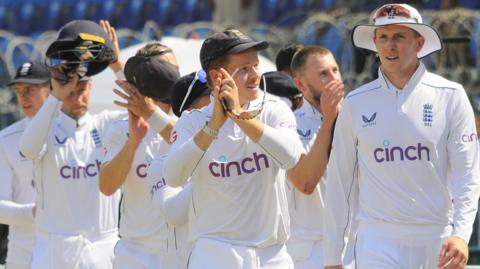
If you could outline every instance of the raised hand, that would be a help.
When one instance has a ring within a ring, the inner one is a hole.
[[[115,73],[123,68],[123,62],[120,61],[120,49],[118,39],[115,28],[111,26],[108,20],[100,20],[99,24],[105,31],[108,35],[112,42],[112,45],[114,50],[115,58],[116,59],[112,64],[111,62],[110,67]]]
[[[339,80],[333,80],[329,82],[325,87],[325,91],[321,94],[320,105],[321,111],[325,121],[334,121],[337,115],[340,110],[344,95],[344,84]]]
[[[146,135],[148,131],[149,127],[148,123],[143,118],[136,115],[131,111],[130,110],[128,111],[129,117],[128,119],[129,123],[129,139],[136,144],[140,144],[142,140]]]
[[[126,102],[118,101],[114,101],[115,104],[119,106],[127,109],[132,112],[137,116],[142,117],[146,120],[148,120],[157,107],[153,100],[140,94],[137,88],[126,80],[117,80],[116,82],[125,92],[115,89],[113,90],[115,94],[122,98]]]
[[[76,72],[64,73],[64,70],[60,67],[50,68],[51,81],[51,85],[52,89],[51,94],[58,99],[62,101],[75,89],[79,79],[79,77]]]

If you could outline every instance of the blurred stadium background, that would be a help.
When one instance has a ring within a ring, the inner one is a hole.
[[[277,52],[282,46],[292,43],[315,44],[329,48],[334,54],[341,68],[343,78],[349,90],[370,80],[375,76],[377,65],[374,54],[355,49],[351,45],[351,30],[356,24],[368,22],[369,12],[381,4],[392,2],[406,2],[418,8],[421,12],[425,21],[439,31],[445,42],[443,51],[423,59],[430,70],[462,84],[469,93],[480,93],[480,0],[431,0],[401,1],[359,0],[354,1],[338,0],[147,0],[0,0],[0,129],[21,118],[13,92],[5,86],[11,79],[16,69],[25,61],[42,58],[48,46],[55,38],[57,30],[66,23],[75,19],[89,19],[97,22],[101,19],[106,19],[116,28],[121,48],[152,40],[161,40],[162,36],[173,36],[198,39],[230,26],[222,21],[214,21],[220,2],[228,7],[228,2],[240,2],[245,6],[250,5],[254,20],[232,25],[259,39],[268,40],[272,45],[263,55],[273,60]],[[480,240],[477,223],[470,243],[471,256],[469,264],[480,264]],[[241,9],[233,11],[243,16]],[[4,247],[0,239],[0,249]]]

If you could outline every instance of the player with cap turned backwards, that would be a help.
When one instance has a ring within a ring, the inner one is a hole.
[[[114,268],[165,268],[165,258],[167,249],[168,227],[164,217],[152,202],[150,193],[151,185],[147,177],[147,170],[154,157],[167,153],[170,132],[172,128],[169,124],[171,120],[169,98],[173,84],[180,78],[177,66],[155,57],[132,56],[125,65],[125,75],[130,85],[123,85],[129,96],[124,98],[129,101],[136,98],[141,99],[149,98],[160,108],[159,119],[140,113],[136,110],[129,110],[128,120],[121,120],[112,124],[105,137],[106,154],[101,168],[99,185],[100,191],[106,195],[111,195],[121,188],[123,196],[121,204],[120,233],[121,238],[115,249]],[[124,103],[124,107],[128,107],[129,103]]]
[[[36,191],[34,187],[32,162],[26,159],[20,151],[20,138],[29,121],[37,112],[47,98],[50,90],[50,78],[47,66],[41,62],[26,62],[19,67],[13,80],[9,84],[15,91],[20,109],[26,117],[0,131],[0,223],[6,224],[10,226],[8,241],[8,252],[6,266],[13,269],[30,268],[30,262],[35,238],[34,223]]]
[[[327,170],[325,233],[325,268],[341,268],[341,255],[344,244],[344,233],[349,224],[349,211],[358,206],[359,226],[355,248],[356,268],[464,268],[468,258],[468,245],[476,212],[480,189],[479,152],[473,112],[464,89],[461,85],[427,71],[420,59],[442,48],[441,41],[435,30],[422,22],[422,18],[417,10],[407,4],[388,4],[380,7],[372,14],[373,24],[356,26],[353,31],[353,45],[377,52],[381,63],[377,79],[349,93],[346,97],[336,123],[332,152]],[[358,198],[354,193],[358,184]]]
[[[187,182],[184,186],[174,188],[165,184],[165,180],[163,174],[164,155],[154,159],[148,169],[148,176],[152,185],[151,193],[151,197],[153,201],[162,213],[169,226],[169,238],[166,268],[187,268],[188,258],[192,244],[188,240],[188,212],[191,199],[192,188],[191,182]],[[174,84],[170,98],[170,102],[172,110],[177,117],[180,117],[183,111],[189,111],[193,109],[199,109],[209,104],[211,91],[208,87],[206,79],[206,73],[201,70],[182,77]]]
[[[57,39],[49,47],[46,54],[51,76],[51,93],[39,111],[32,119],[21,138],[21,151],[28,159],[33,160],[35,184],[37,190],[36,217],[37,240],[34,248],[31,268],[112,268],[113,248],[118,239],[117,227],[119,194],[108,197],[98,191],[98,177],[104,150],[104,131],[110,122],[126,116],[122,113],[105,111],[97,115],[88,114],[88,106],[92,80],[84,79],[103,71],[114,59],[110,39],[99,25],[91,21],[77,20],[69,23],[60,29]]]
[[[284,243],[288,237],[289,221],[284,184],[285,170],[294,167],[300,157],[301,145],[296,132],[295,119],[290,109],[276,97],[263,93],[258,87],[260,81],[258,51],[267,48],[268,42],[256,42],[239,31],[232,29],[208,37],[201,46],[200,57],[201,64],[207,75],[207,79],[214,96],[212,103],[202,109],[184,113],[175,126],[172,136],[173,144],[165,160],[165,177],[167,184],[174,187],[183,185],[190,176],[192,184],[192,198],[189,216],[189,237],[195,244],[189,260],[189,268],[293,268],[292,260],[286,251]],[[312,186],[302,186],[307,192]]]

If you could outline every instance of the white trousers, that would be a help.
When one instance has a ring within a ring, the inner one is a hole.
[[[166,246],[165,248],[166,242],[159,242],[159,246],[152,246],[151,242],[142,242],[142,240],[131,240],[121,238],[115,247],[114,269],[133,269],[137,268],[148,269],[159,269],[168,268],[165,264]]]
[[[293,263],[291,257],[287,252],[284,244],[263,248],[248,247],[235,245],[230,244],[211,239],[202,239],[197,240],[195,244],[189,260],[188,269],[206,269],[204,268],[214,269],[293,269]]]
[[[81,235],[72,236],[68,236],[49,234],[38,234],[36,243],[33,251],[31,269],[110,269],[112,268],[113,256],[113,250],[115,245],[118,240],[118,235],[116,231],[96,238],[88,238]]]
[[[446,238],[451,234],[452,226],[412,226],[398,225],[374,222],[361,222],[357,236],[357,240],[355,248],[356,266],[361,269],[437,269],[437,265],[441,247]]]

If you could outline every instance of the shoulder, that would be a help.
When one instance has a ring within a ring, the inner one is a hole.
[[[360,97],[367,97],[376,92],[380,90],[381,90],[382,87],[378,80],[379,79],[376,79],[372,81],[363,85],[348,93],[346,97],[345,96],[345,100],[354,100],[359,98]]]
[[[105,110],[97,114],[92,115],[93,118],[99,121],[104,122],[112,122],[123,119],[128,119],[128,115],[126,111],[118,110]]]
[[[429,87],[437,89],[452,90],[456,91],[457,90],[463,89],[462,85],[456,82],[447,79],[439,75],[433,73],[427,72],[423,78],[422,79],[421,83],[426,86]]]
[[[11,137],[17,135],[21,135],[25,129],[26,125],[26,119],[22,119],[12,124],[5,128],[0,131],[0,138],[1,140],[6,139],[9,137]]]

